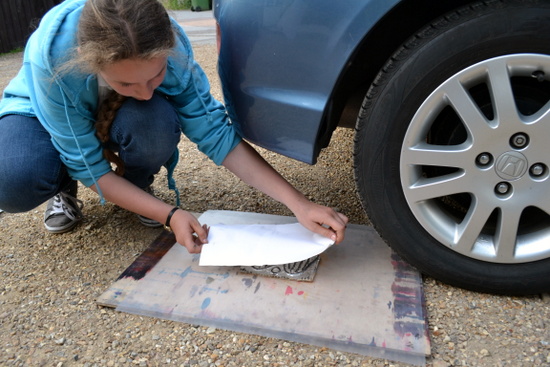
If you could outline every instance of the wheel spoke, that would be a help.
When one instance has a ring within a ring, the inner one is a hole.
[[[467,149],[462,146],[464,145],[456,146],[441,146],[429,145],[425,143],[422,143],[407,150],[402,159],[403,163],[413,165],[424,165],[446,167],[462,167],[465,162]]]
[[[507,65],[506,60],[500,60],[489,64],[488,66],[489,78],[489,86],[499,127],[505,127],[502,125],[511,125],[516,127],[521,124],[513,92]]]
[[[496,233],[494,237],[494,245],[498,260],[504,262],[512,262],[514,258],[518,228],[522,211],[518,210],[503,210],[500,215]]]
[[[474,137],[477,139],[491,136],[494,132],[489,121],[485,117],[479,109],[475,102],[458,79],[450,80],[445,87],[445,91],[448,101],[454,109],[469,132],[470,138]]]
[[[550,197],[547,195],[540,195],[540,196],[537,201],[533,206],[535,206],[539,209],[546,213],[546,214],[550,216]]]
[[[525,117],[526,122],[531,124],[535,130],[533,130],[535,133],[540,132],[546,134],[548,133],[550,122],[550,100],[546,104],[535,113],[533,115]]]
[[[450,174],[431,178],[424,178],[416,182],[409,187],[408,198],[413,202],[419,202],[425,200],[451,195],[464,192],[464,188],[467,187],[468,181],[464,177],[464,173],[461,171]]]
[[[472,251],[473,247],[488,219],[494,210],[494,206],[486,205],[485,202],[474,199],[474,200],[464,220],[457,226],[455,234],[455,239],[453,248],[458,252],[467,255]]]

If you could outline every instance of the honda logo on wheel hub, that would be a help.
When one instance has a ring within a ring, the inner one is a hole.
[[[498,176],[505,180],[513,181],[518,179],[522,177],[526,172],[528,168],[528,163],[526,157],[522,154],[514,151],[510,151],[503,154],[498,158],[496,164],[495,169]]]

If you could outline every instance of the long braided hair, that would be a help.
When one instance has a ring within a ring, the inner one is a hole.
[[[78,27],[78,50],[76,62],[92,73],[98,73],[107,65],[126,59],[137,59],[148,60],[158,57],[169,56],[175,44],[175,36],[170,19],[163,5],[157,0],[88,0],[82,11]],[[109,137],[110,128],[118,110],[126,98],[111,90],[105,99],[101,101],[97,112],[95,125],[97,138],[104,144],[104,157],[116,165],[116,174],[124,175],[124,164],[118,155],[106,147]]]
[[[101,101],[97,113],[96,121],[95,123],[96,135],[103,144],[103,155],[108,161],[116,165],[115,173],[120,176],[123,176],[124,172],[124,163],[122,160],[114,151],[107,147],[107,143],[110,138],[110,128],[116,116],[117,111],[122,105],[126,98],[115,91],[111,90],[103,101]]]

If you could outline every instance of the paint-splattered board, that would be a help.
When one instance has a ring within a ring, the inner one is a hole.
[[[419,365],[425,365],[425,356],[431,352],[423,299],[421,276],[417,271],[399,259],[383,242],[372,228],[367,226],[349,225],[344,243],[330,248],[321,255],[321,262],[313,283],[255,276],[241,273],[237,267],[200,267],[198,263],[199,255],[189,255],[183,246],[175,245],[173,235],[165,232],[140,256],[98,300],[100,304],[115,307],[120,311],[284,339]],[[211,224],[274,223],[288,223],[296,220],[292,218],[251,213],[208,211],[198,219],[203,223]]]

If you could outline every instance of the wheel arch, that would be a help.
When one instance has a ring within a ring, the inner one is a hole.
[[[418,30],[434,19],[454,9],[469,4],[472,0],[450,0],[435,3],[430,0],[403,0],[385,16],[366,34],[353,52],[334,87],[324,112],[322,124],[317,139],[317,156],[322,148],[328,146],[333,131],[338,127],[354,128],[361,104],[370,86],[380,70],[395,50]]]

